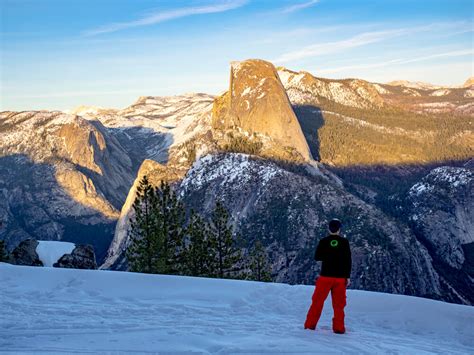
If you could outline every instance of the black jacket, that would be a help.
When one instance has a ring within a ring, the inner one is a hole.
[[[322,267],[320,275],[324,276],[340,278],[350,278],[351,270],[351,263],[352,263],[350,246],[348,240],[338,235],[330,235],[320,240],[315,253],[315,261],[322,261]]]

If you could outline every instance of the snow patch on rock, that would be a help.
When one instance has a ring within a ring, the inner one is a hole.
[[[403,89],[403,93],[404,93],[411,96],[418,97],[422,95],[417,91],[413,89],[409,88],[405,88],[407,89]]]
[[[473,98],[474,96],[474,90],[472,89],[467,89],[469,90],[465,90],[464,94],[462,95],[466,98]]]
[[[374,84],[372,84],[377,91],[381,94],[385,95],[387,94],[391,94],[391,91],[388,90],[381,86],[381,85],[373,83]]]
[[[317,78],[306,72],[294,73],[280,67],[278,74],[292,104],[302,104],[310,102],[314,103],[317,97],[323,97],[332,101],[348,106],[362,108],[366,108],[374,106],[379,106],[383,104],[383,99],[379,96],[379,92],[373,86],[373,84],[361,80],[339,81],[331,81]]]
[[[235,188],[235,186],[247,184],[252,179],[260,181],[264,187],[270,180],[278,176],[287,173],[273,164],[268,164],[261,165],[256,162],[250,161],[250,156],[246,154],[234,153],[222,155],[207,155],[202,157],[196,161],[186,175],[181,184],[182,196],[189,189],[197,190],[211,181],[218,179],[222,180],[221,185],[231,185]]]
[[[444,96],[448,95],[451,91],[447,89],[440,89],[438,90],[437,90],[431,93],[430,96],[434,96],[438,97],[440,96]]]
[[[36,249],[39,258],[42,262],[44,267],[52,267],[63,255],[72,253],[75,247],[75,243],[56,241],[38,241],[38,245]]]

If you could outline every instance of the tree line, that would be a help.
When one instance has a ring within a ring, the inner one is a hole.
[[[250,279],[260,281],[271,281],[270,266],[267,255],[261,242],[257,240],[247,255],[235,245],[238,238],[231,224],[230,214],[221,201],[217,201],[209,218],[205,218],[192,209],[188,214],[184,203],[178,197],[169,184],[162,181],[159,186],[153,187],[145,175],[138,185],[136,198],[133,204],[134,215],[131,222],[131,228],[129,234],[129,244],[126,255],[130,270],[136,272],[226,278]]]

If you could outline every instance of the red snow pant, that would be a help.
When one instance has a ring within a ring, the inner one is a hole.
[[[307,316],[304,327],[311,329],[315,329],[321,315],[324,303],[330,291],[331,291],[332,304],[334,312],[333,323],[333,331],[338,332],[345,332],[344,319],[344,308],[346,305],[346,278],[340,278],[320,276],[316,281],[316,287],[312,297],[312,303],[307,314]]]

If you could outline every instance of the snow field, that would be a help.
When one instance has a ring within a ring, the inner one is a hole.
[[[474,346],[473,338],[474,308],[419,298],[370,292],[349,290],[346,312],[346,325],[348,332],[344,335],[333,334],[330,327],[332,314],[329,298],[316,332],[304,330],[303,324],[313,290],[313,286],[299,286],[241,281],[140,274],[122,272],[14,266],[0,263],[0,352],[15,353],[115,353],[147,352],[246,353],[317,353],[468,354],[473,352]]]

